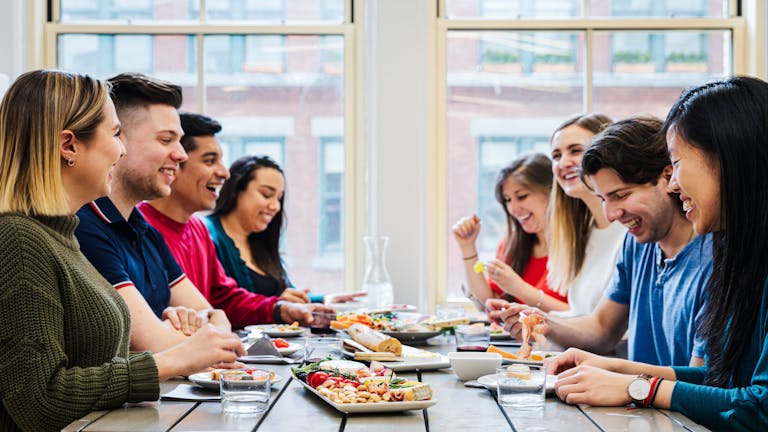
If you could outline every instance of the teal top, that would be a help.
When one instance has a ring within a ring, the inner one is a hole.
[[[671,409],[682,413],[693,420],[713,430],[734,430],[738,431],[759,430],[768,430],[768,340],[766,336],[768,329],[768,280],[765,281],[761,302],[761,307],[748,349],[745,353],[727,388],[718,388],[703,385],[706,373],[706,367],[673,367],[678,381],[674,388],[671,401]]]
[[[281,294],[270,291],[265,291],[255,284],[254,280],[250,273],[245,261],[241,258],[239,250],[232,239],[228,236],[221,223],[220,217],[216,215],[212,215],[202,218],[208,230],[215,245],[217,255],[227,275],[231,277],[237,281],[239,286],[244,288],[252,292],[268,296],[275,295],[279,296]],[[323,303],[323,296],[319,294],[310,294],[310,300],[314,303]],[[293,287],[291,281],[286,277],[285,282],[287,287]]]

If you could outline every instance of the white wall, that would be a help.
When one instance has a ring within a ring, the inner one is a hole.
[[[14,79],[25,70],[27,64],[26,59],[27,34],[26,17],[25,13],[27,4],[26,0],[4,0],[3,5],[4,13],[0,14],[0,53],[4,53],[0,56],[0,94],[4,93],[9,81]]]
[[[367,188],[367,202],[374,198],[375,204],[365,206],[368,210],[366,232],[390,236],[387,265],[395,291],[395,301],[428,307],[425,267],[426,225],[426,150],[428,115],[428,75],[431,65],[427,64],[428,23],[429,19],[427,1],[399,0],[368,0],[365,23],[368,53],[371,63],[366,68],[365,136],[370,141],[366,152],[376,154],[374,170],[379,174]]]

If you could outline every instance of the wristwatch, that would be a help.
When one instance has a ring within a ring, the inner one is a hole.
[[[637,378],[633,379],[628,386],[627,390],[630,397],[635,404],[639,406],[645,406],[645,401],[649,398],[652,389],[651,376],[646,374],[640,374]]]

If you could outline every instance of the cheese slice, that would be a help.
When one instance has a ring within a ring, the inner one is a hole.
[[[402,389],[404,390],[404,400],[409,401],[414,401],[427,400],[431,399],[432,395],[432,391],[429,384],[423,383],[416,384],[418,385]]]

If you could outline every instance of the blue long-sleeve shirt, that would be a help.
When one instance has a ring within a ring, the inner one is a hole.
[[[739,431],[768,430],[768,337],[768,280],[765,281],[759,315],[747,349],[727,388],[716,388],[703,385],[707,367],[673,367],[676,374],[677,381],[672,394],[671,409],[682,413],[693,420],[714,430],[734,430]]]

